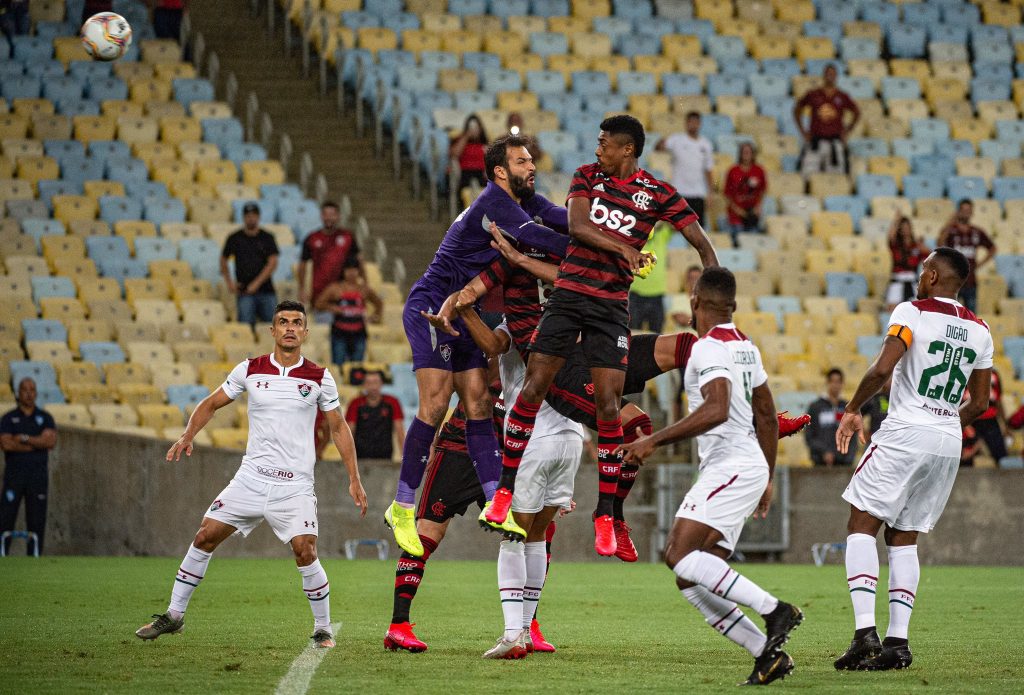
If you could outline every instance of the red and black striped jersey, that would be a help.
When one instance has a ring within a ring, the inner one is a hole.
[[[671,185],[640,169],[627,179],[620,180],[603,173],[597,163],[581,166],[576,170],[567,198],[584,197],[590,199],[590,220],[610,237],[640,250],[645,244],[655,224],[663,220],[680,230],[699,219],[687,203]],[[625,301],[633,276],[625,259],[617,254],[592,248],[571,240],[565,258],[561,264],[555,286],[595,297]]]
[[[466,412],[460,399],[451,415],[439,430],[435,443],[436,448],[457,452],[468,453],[466,441]],[[501,396],[501,383],[496,381],[489,387],[494,403],[492,410],[492,422],[498,441],[499,447],[503,444],[504,422],[506,411],[504,402]]]
[[[513,265],[503,258],[499,258],[490,266],[481,273],[479,277],[489,291],[496,287],[502,287],[505,320],[515,347],[521,354],[525,354],[529,346],[533,333],[539,322],[544,304],[552,287],[525,270]],[[558,265],[560,259],[556,256],[534,249],[527,249],[522,251],[525,255]]]

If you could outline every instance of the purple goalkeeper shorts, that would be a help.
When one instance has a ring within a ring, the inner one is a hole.
[[[487,363],[485,355],[472,339],[461,321],[454,322],[461,335],[454,337],[434,329],[426,319],[420,315],[420,311],[437,312],[444,299],[425,289],[414,287],[406,301],[403,312],[403,326],[412,351],[414,370],[424,368],[440,369],[452,372],[460,372],[478,368],[486,369]]]

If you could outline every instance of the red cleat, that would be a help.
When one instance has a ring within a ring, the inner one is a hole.
[[[547,641],[541,631],[538,621],[535,619],[531,622],[530,631],[530,637],[532,645],[532,651],[537,652],[545,652],[552,653],[556,651],[555,647]]]
[[[391,623],[384,639],[384,645],[386,649],[393,651],[401,649],[414,653],[422,652],[427,650],[427,645],[416,637],[411,629],[414,624],[407,623]]]
[[[503,524],[508,516],[513,496],[513,493],[507,488],[502,487],[497,489],[492,500],[485,513],[485,517],[488,522],[494,524]]]
[[[603,556],[611,556],[615,555],[617,550],[616,537],[613,518],[609,515],[603,515],[594,518],[595,540],[594,546],[597,553]]]
[[[617,548],[616,548],[614,555],[624,562],[637,562],[638,558],[638,554],[629,534],[631,529],[625,521],[614,520],[614,534]]]
[[[789,411],[784,411],[781,413],[777,413],[778,425],[778,438],[781,439],[796,434],[805,428],[810,423],[810,415],[804,414],[793,418],[787,417]]]

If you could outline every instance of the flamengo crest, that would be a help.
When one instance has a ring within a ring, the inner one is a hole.
[[[644,211],[648,210],[649,206],[653,199],[652,195],[644,191],[638,191],[632,195],[632,200],[639,209]]]

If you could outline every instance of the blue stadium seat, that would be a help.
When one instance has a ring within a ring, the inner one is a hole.
[[[41,93],[41,81],[38,77],[27,75],[22,75],[6,78],[0,86],[0,94],[10,102],[15,99],[30,98],[34,99],[39,97]]]
[[[77,296],[77,292],[73,281],[69,277],[56,276],[52,277],[46,276],[32,276],[30,279],[34,301],[38,304],[40,299],[48,297],[58,297],[73,298]]]
[[[455,108],[470,113],[488,109],[492,109],[495,107],[496,99],[495,95],[491,93],[479,92],[459,92],[455,94]]]
[[[136,238],[134,242],[135,250],[135,258],[147,264],[152,261],[157,260],[173,260],[177,259],[177,242],[173,240],[156,237],[143,237],[141,236]]]
[[[143,218],[157,225],[168,223],[181,222],[186,222],[186,209],[183,201],[176,198],[161,199],[151,198],[146,201],[143,207]]]
[[[32,378],[36,383],[38,387],[43,385],[50,386],[57,386],[56,372],[50,362],[23,360],[14,360],[9,363],[12,387],[16,391],[21,380],[25,378]]]
[[[825,197],[824,202],[824,210],[832,212],[845,212],[851,217],[855,229],[859,229],[860,222],[862,218],[868,215],[869,207],[869,201],[857,196],[843,195],[834,195]]]
[[[713,141],[719,134],[730,134],[735,132],[735,127],[732,119],[729,115],[713,113],[715,114],[706,114],[702,116],[701,131],[702,135]]]
[[[742,38],[738,36],[720,35],[713,35],[707,39],[707,53],[718,61],[738,60],[747,57],[747,50]]]
[[[786,97],[789,95],[790,83],[789,79],[777,75],[765,74],[759,74],[750,81],[750,92],[760,104],[762,99],[776,97]]]
[[[561,94],[565,92],[565,79],[559,71],[543,70],[527,72],[527,90],[536,94],[539,96],[543,94]]]
[[[797,391],[795,392],[786,392],[778,394],[774,394],[776,407],[779,412],[800,413],[805,413],[810,405],[821,396],[817,393],[809,391]]]
[[[937,153],[935,154],[914,156],[911,161],[912,170],[914,174],[921,174],[930,175],[942,179],[955,175],[955,159],[947,155]]]
[[[383,19],[390,15],[402,12],[404,3],[400,0],[366,0],[363,5],[363,10],[381,19]],[[453,7],[453,2],[449,2],[449,12],[453,14],[458,14]],[[458,0],[454,0],[455,9],[458,9]],[[485,4],[481,0],[477,0],[484,8]],[[486,10],[481,10],[481,15]]]
[[[65,181],[61,179],[56,179],[52,180],[41,180],[37,182],[37,187],[39,195],[39,200],[43,201],[48,207],[52,207],[51,201],[54,196],[59,195],[81,195],[83,190],[81,184],[77,182]]]
[[[309,233],[318,229],[321,225],[319,205],[315,201],[303,199],[301,200],[285,200],[278,203],[277,218],[279,223],[290,225],[292,229],[296,239],[302,241]]]
[[[994,24],[981,23],[972,25],[970,30],[972,47],[977,51],[988,48],[987,43],[1009,45],[1009,33],[1006,27]]]
[[[792,296],[777,295],[779,296],[759,296],[757,299],[757,307],[758,311],[775,314],[779,331],[783,330],[784,325],[785,315],[791,313],[800,313],[801,309],[801,305],[800,298]]]
[[[411,66],[416,64],[416,56],[412,52],[399,49],[382,49],[377,52],[377,60],[379,65],[386,66],[397,69],[406,66]]]
[[[260,200],[256,201],[240,199],[232,200],[233,217],[231,218],[240,225],[243,221],[243,209],[246,204],[256,202],[260,208],[260,216],[262,222],[271,222],[277,219],[277,210],[276,203],[269,200]]]
[[[237,142],[223,147],[223,157],[240,167],[243,162],[250,161],[261,161],[269,159],[265,147],[255,143]]]
[[[918,140],[903,138],[895,138],[892,142],[892,151],[893,155],[906,158],[909,162],[914,156],[932,154],[934,151],[934,143],[926,140]]]
[[[530,14],[530,5],[529,0],[498,0],[490,4],[490,14],[502,17],[523,16]]]
[[[563,91],[559,93],[543,93],[539,94],[539,100],[542,109],[555,112],[559,117],[560,121],[565,121],[565,114],[573,111],[577,111],[583,109],[583,100],[580,95]]]
[[[554,160],[559,154],[567,152],[574,152],[581,148],[577,137],[574,133],[563,131],[546,131],[537,134],[538,143],[545,153],[550,154]]]
[[[636,94],[654,94],[658,92],[657,77],[652,73],[646,72],[624,71],[617,74],[617,94],[624,96]]]
[[[995,177],[992,182],[992,197],[1002,203],[1008,200],[1013,200],[1024,199],[1024,177]]]
[[[838,297],[846,299],[850,311],[856,311],[858,301],[862,298],[868,296],[869,292],[867,281],[862,274],[849,272],[827,272],[826,277],[826,294],[830,297]]]
[[[67,330],[61,320],[51,319],[23,319],[21,323],[25,342],[46,341],[67,342]],[[66,295],[42,295],[46,296],[68,296]],[[34,281],[42,278],[33,278]],[[70,281],[67,278],[60,278]]]
[[[850,2],[847,0],[822,0],[817,4],[818,10],[818,19],[827,22],[840,25],[845,22],[850,22],[858,20],[858,3]]]
[[[837,84],[840,89],[847,92],[853,99],[858,100],[872,99],[876,97],[874,82],[872,78],[863,76],[851,76],[847,75],[840,78]]]
[[[1011,142],[996,140],[984,140],[979,142],[979,156],[991,159],[995,162],[997,170],[999,170],[1004,159],[1015,159],[1021,157],[1021,146],[1019,142]]]
[[[123,280],[131,278],[145,278],[149,275],[148,266],[146,263],[136,259],[115,259],[97,258],[95,262],[101,276],[115,279],[123,285]]]
[[[794,101],[791,97],[785,96],[783,97],[755,97],[761,115],[770,116],[776,119],[776,121],[783,134],[792,134],[786,128],[786,124],[793,126],[792,114]]]
[[[220,277],[219,264],[221,248],[214,240],[202,238],[187,238],[179,241],[179,257],[190,265],[194,276],[199,279],[216,280]]]
[[[891,176],[875,174],[859,174],[856,180],[856,190],[858,195],[864,198],[869,199],[880,196],[894,196],[899,195],[895,181]]]
[[[9,79],[21,76],[25,74],[24,67],[20,62],[11,60],[13,61],[0,61],[0,79]]]
[[[864,335],[857,337],[857,353],[865,357],[872,360],[877,357],[880,352],[885,338],[881,336],[874,336]]]
[[[998,141],[1018,143],[1024,143],[1024,121],[1016,120],[1004,120],[996,122],[996,136]]]
[[[730,154],[738,153],[739,147],[741,143],[749,143],[754,144],[754,138],[746,134],[728,133],[720,133],[713,138],[715,152]]]
[[[75,101],[65,101],[57,102],[55,106],[58,114],[73,117],[77,115],[89,115],[93,116],[100,115],[100,104],[92,100],[79,100]]]
[[[345,11],[341,13],[341,24],[351,29],[355,32],[360,28],[375,27],[380,26],[380,18],[372,13],[358,10],[353,10],[349,11]]]
[[[43,97],[54,101],[65,100],[76,100],[82,98],[82,85],[79,79],[71,76],[62,75],[59,77],[51,77],[46,79],[43,84]]]
[[[203,140],[210,143],[218,145],[222,151],[229,145],[243,141],[243,130],[241,122],[234,118],[224,118],[214,119],[208,118],[201,121]]]
[[[279,247],[279,257],[277,266],[273,274],[272,279],[278,282],[282,282],[290,280],[294,278],[293,268],[300,261],[301,245],[294,244],[289,246],[283,246]]]
[[[701,41],[703,48],[707,49],[710,38],[715,35],[716,31],[714,25],[710,20],[704,19],[691,19],[679,20],[676,26],[677,33],[687,35],[697,36]]]
[[[982,198],[987,197],[987,189],[984,179],[980,177],[964,176],[950,176],[946,181],[948,197],[953,200],[959,200],[965,198]]]
[[[88,256],[98,262],[99,259],[104,258],[126,260],[130,258],[130,252],[126,241],[123,237],[115,236],[91,236],[84,238]]]
[[[966,25],[942,23],[928,25],[929,42],[945,42],[953,44],[966,46],[969,36],[969,27]]]
[[[942,7],[942,17],[943,21],[949,24],[960,25],[974,25],[979,24],[981,20],[980,13],[978,6],[966,3],[955,5],[950,5]]]
[[[794,58],[776,58],[762,60],[762,71],[765,76],[775,76],[780,77],[788,81],[794,76],[801,74],[801,68],[798,60]]]
[[[432,70],[438,71],[444,69],[454,69],[460,67],[460,61],[459,56],[452,52],[448,51],[422,51],[420,54],[420,66]]]
[[[305,197],[301,190],[297,184],[285,183],[287,184],[262,184],[260,187],[260,199],[272,200],[276,203],[288,200],[301,200]]]
[[[903,177],[902,181],[904,197],[914,200],[921,198],[941,198],[944,193],[944,189],[943,180],[932,176],[928,174],[908,174]]]
[[[680,73],[665,73],[662,78],[663,93],[670,97],[679,96],[698,95],[703,93],[703,89],[700,78],[696,75]]]
[[[926,52],[927,32],[923,26],[903,23],[887,25],[886,35],[889,52],[895,58],[915,58],[924,57]]]
[[[961,157],[971,157],[975,156],[975,149],[973,143],[968,140],[948,140],[950,141],[936,143],[936,153],[945,155],[954,159]]]
[[[571,14],[568,0],[532,0],[531,10],[531,14],[546,17],[551,17],[566,16]]]
[[[976,60],[972,66],[973,75],[975,79],[993,81],[1004,81],[1008,83],[1014,78],[1014,70],[1012,64],[1012,60],[1004,62],[994,62],[987,60]]]
[[[920,84],[916,78],[887,76],[882,78],[881,85],[881,89],[882,95],[886,101],[893,99],[915,99],[920,98],[921,94]]]
[[[745,79],[749,76],[758,74],[760,70],[760,65],[756,59],[748,57],[720,61],[718,64],[719,70],[719,74],[724,75],[737,76]]]
[[[653,9],[650,0],[613,0],[614,6],[614,14],[619,17],[624,17],[632,19],[646,19],[652,17],[653,13]]]
[[[61,162],[66,158],[74,158],[85,159],[85,146],[82,142],[75,140],[51,139],[44,141],[44,151],[46,156],[52,157]]]
[[[64,180],[72,183],[83,184],[87,181],[103,179],[104,162],[98,159],[74,155],[59,157],[61,165],[61,175]]]
[[[1017,377],[1020,378],[1024,373],[1024,338],[1020,337],[1012,336],[1003,338],[1003,347],[1006,357],[1010,359],[1014,366]]]
[[[464,69],[472,70],[478,74],[478,78],[482,74],[481,71],[487,68],[501,68],[500,58],[496,54],[481,52],[467,52],[462,55]]]
[[[504,91],[520,91],[522,87],[522,79],[519,72],[514,70],[501,68],[497,69],[490,68],[483,71],[480,87],[482,91],[493,93]]]
[[[754,252],[747,249],[726,249],[716,249],[720,265],[735,271],[757,271],[757,260]]]
[[[945,120],[934,118],[917,118],[910,121],[912,139],[928,141],[935,143],[950,139],[950,130],[949,125]]]
[[[102,196],[99,201],[99,218],[110,225],[123,220],[137,220],[142,218],[143,206],[142,202],[125,196]]]
[[[22,232],[31,236],[37,241],[37,250],[40,246],[39,242],[43,236],[56,235],[66,235],[66,230],[63,222],[55,219],[33,218],[27,218],[20,221]]]
[[[79,351],[84,362],[94,362],[101,370],[104,364],[113,363],[122,363],[126,361],[124,352],[119,344],[112,342],[82,342],[79,346]]]
[[[564,34],[553,32],[536,32],[529,35],[529,52],[545,57],[551,55],[564,54],[569,52],[568,39]]]
[[[862,37],[845,37],[840,41],[839,48],[839,53],[844,61],[855,60],[877,60],[880,56],[880,47],[877,41],[873,39]],[[815,74],[810,71],[808,67],[808,74]]]
[[[971,80],[970,91],[971,99],[975,106],[980,102],[985,101],[1010,100],[1011,95],[1011,85],[1009,81],[1004,81],[976,78]]]
[[[843,35],[843,28],[841,23],[819,20],[810,20],[803,23],[803,35],[809,37],[824,37],[830,39],[834,45],[838,45]]]
[[[104,164],[112,158],[131,158],[131,151],[129,146],[126,142],[120,141],[91,141],[88,146],[88,156],[101,160]],[[73,66],[78,63],[72,63]]]
[[[631,18],[619,15],[620,16],[595,17],[592,22],[593,31],[611,36],[614,44],[619,37],[634,34],[634,24]],[[674,27],[669,23],[669,30],[674,32]]]
[[[910,3],[901,5],[902,9],[903,21],[910,24],[914,24],[922,26],[927,26],[941,22],[940,9],[939,4],[921,2],[919,3]]]
[[[900,14],[900,10],[898,5],[876,0],[869,0],[861,4],[861,16],[863,21],[876,23],[883,27],[889,26],[899,22]]]
[[[100,102],[108,100],[123,100],[128,98],[129,91],[127,83],[118,77],[110,76],[86,83],[85,96],[95,101]]]
[[[168,386],[166,390],[167,400],[170,405],[174,405],[181,408],[184,413],[186,408],[194,405],[209,395],[209,391],[204,386],[193,384],[177,384]]]
[[[606,73],[597,71],[576,71],[572,73],[572,91],[583,96],[595,95],[596,96],[607,95],[612,91],[611,86],[610,79]]]
[[[838,76],[841,77],[847,73],[845,61],[828,58],[822,58],[818,59],[807,59],[805,62],[805,73],[809,75],[813,75],[817,76],[822,74],[826,67],[830,66],[836,69]]]
[[[734,96],[741,96],[746,94],[747,90],[747,81],[745,77],[740,75],[722,74],[712,74],[707,76],[706,81],[706,88],[708,96],[715,103],[719,96],[725,95]]]
[[[14,58],[27,65],[45,62],[49,62],[53,55],[53,41],[45,38],[23,35],[13,37],[14,53]]]
[[[132,199],[140,201],[145,205],[147,201],[165,199],[170,197],[166,184],[158,181],[136,180],[132,180],[124,184],[127,196]]]
[[[199,78],[177,78],[172,81],[174,101],[177,101],[187,108],[194,102],[214,101],[215,97],[215,91],[213,85],[208,80]]]

